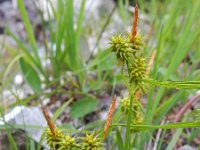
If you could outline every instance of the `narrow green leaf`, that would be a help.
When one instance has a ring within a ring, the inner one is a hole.
[[[81,32],[82,28],[82,24],[84,16],[85,1],[86,0],[82,0],[81,5],[79,12],[78,20],[77,25],[76,40],[76,46],[77,50],[78,48],[80,37]]]
[[[176,144],[183,130],[184,129],[178,129],[173,136],[171,140],[166,149],[167,150],[172,150]]]
[[[187,139],[187,143],[191,143],[194,139],[198,137],[200,132],[200,128],[196,128],[192,129],[192,130],[190,134]]]
[[[10,145],[10,148],[14,150],[19,150],[17,146],[17,144],[14,138],[11,133],[11,129],[10,131],[6,126],[6,131]]]
[[[86,0],[82,0],[81,5],[79,12],[79,14],[77,23],[77,27],[75,41],[76,39],[75,43],[75,47],[77,52],[76,51],[77,57],[76,55],[77,59],[77,69],[75,70],[80,69],[84,68],[83,61],[80,55],[80,51],[79,53],[78,50],[80,42],[80,37],[82,30],[82,23],[84,18],[84,14],[85,4]],[[78,74],[78,78],[80,87],[83,88],[84,88],[85,79],[85,75],[84,72],[82,72]]]
[[[59,59],[61,55],[61,49],[62,39],[64,31],[64,26],[62,21],[63,19],[63,10],[64,12],[63,6],[63,2],[62,0],[58,0],[57,3],[58,7],[57,5],[57,10],[56,25],[56,58],[58,58]],[[59,61],[58,59],[57,61]]]
[[[19,47],[19,50],[23,52],[26,56],[26,57],[30,59],[30,61],[34,64],[44,77],[47,82],[49,81],[48,77],[47,76],[40,63],[41,62],[39,62],[33,57],[29,51],[25,46],[24,44],[23,46],[23,42],[18,39],[9,29],[6,29],[6,32],[12,37]]]
[[[32,28],[29,18],[27,14],[27,12],[25,8],[25,6],[23,0],[18,0],[17,3],[18,1],[18,5],[20,13],[26,29],[30,44],[33,49],[34,54],[38,61],[40,62],[40,61],[37,51],[37,46],[36,42]]]
[[[145,82],[149,83],[149,84],[163,87],[168,88],[184,89],[200,89],[200,81],[158,81],[151,79],[146,79]]]
[[[72,118],[79,118],[83,117],[88,114],[94,111],[96,108],[98,104],[98,100],[87,97],[82,99],[81,99],[72,105],[71,112],[71,113]]]
[[[179,91],[179,92],[175,94],[168,99],[163,102],[156,110],[155,115],[156,116],[154,122],[155,123],[159,123],[168,112],[178,103],[178,101],[182,99],[182,98],[180,97],[185,95],[184,92],[185,91]]]
[[[175,133],[174,135],[173,133],[173,136],[166,149],[169,150],[173,149],[177,142],[183,130],[184,129],[180,127]],[[184,124],[189,124],[187,123],[191,124],[189,123],[193,124],[197,123],[197,125],[200,125],[200,124],[199,120],[198,122],[192,122],[194,123],[190,122],[180,122],[180,124],[181,124],[183,124],[179,126],[181,126]],[[183,120],[185,121],[186,117],[184,117]],[[173,123],[175,124],[179,124],[179,123]],[[184,128],[186,128],[185,126]]]
[[[6,29],[6,33],[8,33],[14,40],[15,41],[22,52],[25,53],[25,54],[30,60],[36,64],[37,64],[37,62],[28,50],[25,46],[24,44],[23,46],[23,42],[18,39],[9,29]]]
[[[29,143],[30,141],[30,150],[35,150],[35,141],[31,139],[30,139]]]
[[[130,126],[132,130],[133,129],[145,130],[148,129],[174,129],[185,128],[189,128],[200,127],[200,121],[195,121],[197,122],[193,121],[194,122],[190,121],[192,122],[182,122],[174,123],[163,125],[144,125],[146,124],[142,125],[143,124],[139,125],[141,124],[136,125],[132,125]],[[112,126],[121,126],[126,127],[126,124],[112,124]]]
[[[65,123],[60,126],[60,127],[64,129],[70,130],[74,130],[76,128],[72,127],[74,126],[69,123]]]
[[[199,32],[196,28],[192,28],[195,23],[196,25],[196,20],[198,20],[198,15],[197,11],[200,5],[200,1],[195,1],[192,3],[189,2],[189,5],[187,5],[187,8],[184,14],[186,16],[183,22],[178,28],[182,28],[181,32],[177,29],[178,33],[171,34],[176,26],[173,15],[176,15],[176,13],[173,13],[178,11],[180,17],[181,16],[182,16],[181,12],[179,8],[182,5],[179,5],[179,1],[177,0],[176,0],[172,8],[171,6],[169,15],[171,19],[165,23],[167,24],[165,25],[164,26],[163,35],[164,37],[162,38],[164,42],[162,42],[163,46],[160,47],[164,47],[164,45],[168,46],[170,44],[166,42],[166,38],[167,39],[175,39],[176,47],[167,47],[167,49],[172,49],[171,51],[167,51],[169,55],[170,54],[174,53],[173,54],[171,59],[165,59],[167,53],[163,53],[162,58],[160,54],[160,59],[167,60],[169,64],[168,68],[164,77],[164,80],[168,80],[169,78],[174,72],[180,64],[190,49],[192,48],[194,41],[196,41]],[[153,116],[156,110],[157,106],[158,106],[163,95],[165,90],[164,88],[160,88],[154,100],[153,106],[152,106],[147,119],[149,123],[153,120]],[[173,27],[169,27],[173,24],[174,24]],[[179,37],[174,35],[179,34]],[[168,3],[168,1],[165,2]],[[185,7],[183,4],[182,7],[184,6]],[[167,33],[169,34],[164,34]]]
[[[116,128],[116,134],[118,147],[119,150],[123,150],[124,148],[123,149],[124,145],[123,147],[123,142],[121,134],[118,128]]]
[[[73,0],[66,0],[66,5],[65,5],[67,9],[65,9],[64,18],[65,18],[64,22],[65,26],[66,29],[64,39],[65,37],[65,49],[60,59],[61,62],[63,62],[66,56],[68,56],[70,67],[70,69],[75,70],[77,69],[77,57],[76,40],[74,28],[73,13],[74,11]]]
[[[9,72],[11,72],[11,68],[12,68],[15,63],[16,65],[16,62],[24,55],[18,55],[16,56],[10,61],[3,74],[3,79],[7,79],[6,78]]]
[[[24,60],[24,58],[20,58],[20,65],[21,69],[26,81],[29,85],[36,93],[40,93],[42,89],[41,88],[41,81],[38,74],[37,73],[34,69],[29,63]]]
[[[52,121],[54,121],[63,113],[66,108],[73,100],[72,98],[70,99],[66,102],[59,108],[57,109],[52,118]]]

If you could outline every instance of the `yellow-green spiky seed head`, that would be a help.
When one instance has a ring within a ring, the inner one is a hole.
[[[133,124],[142,124],[143,122],[143,116],[141,112],[140,111],[136,111],[134,115]]]
[[[127,62],[129,58],[135,57],[136,53],[140,50],[142,49],[143,43],[143,37],[139,34],[136,35],[133,41],[131,41],[131,35],[132,34],[128,33],[124,36],[120,35],[113,36],[110,41],[109,44],[111,44],[112,52],[115,52],[116,56],[120,63],[121,61],[123,65],[126,60]]]
[[[136,125],[143,124],[144,123],[143,116],[142,112],[138,110],[134,113],[133,117],[132,124]],[[131,130],[133,132],[138,132],[142,130],[141,128],[137,127]]]
[[[134,117],[133,120],[133,124],[142,124],[143,122],[143,115],[140,104],[139,105],[139,100],[136,104],[135,102],[133,106],[134,107],[134,111],[133,116]]]
[[[95,132],[91,133],[93,134],[86,134],[86,136],[82,138],[82,144],[81,146],[82,150],[104,150],[103,146],[102,139],[97,136],[99,135],[95,135]]]
[[[80,145],[76,143],[76,138],[74,137],[72,137],[68,135],[64,137],[63,138],[62,140],[59,144],[61,145],[59,149],[57,150],[79,150],[80,149]]]
[[[130,80],[131,84],[133,82],[138,85],[140,85],[142,83],[143,79],[145,79],[147,75],[146,74],[147,66],[145,61],[146,60],[140,57],[136,57],[130,65],[128,69],[129,69],[130,75]]]
[[[115,52],[116,56],[119,61],[123,63],[128,60],[131,56],[135,55],[136,51],[137,50],[133,49],[133,43],[130,43],[130,36],[128,35],[124,37],[121,36],[121,35],[117,35],[112,37],[110,43],[108,44],[111,44],[112,50],[112,52]]]
[[[60,147],[60,142],[61,144],[63,137],[64,139],[64,134],[60,130],[55,128],[55,134],[54,136],[49,128],[45,131],[46,135],[46,139],[47,143],[51,149],[59,149]]]
[[[130,100],[127,96],[126,98],[123,98],[120,102],[120,110],[126,114],[128,114],[129,110]]]
[[[132,46],[133,49],[137,50],[141,50],[142,46],[144,45],[142,39],[143,41],[143,37],[139,34],[137,34],[134,39]]]

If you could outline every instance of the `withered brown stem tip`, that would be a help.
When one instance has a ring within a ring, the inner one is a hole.
[[[55,134],[55,126],[53,122],[52,122],[50,117],[46,109],[44,109],[46,108],[42,106],[41,108],[43,112],[44,116],[51,131],[54,136]]]

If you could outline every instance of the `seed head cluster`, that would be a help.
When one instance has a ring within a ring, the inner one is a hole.
[[[129,110],[130,100],[127,96],[126,98],[121,99],[120,104],[120,109],[123,113],[128,114]]]
[[[111,44],[112,48],[112,52],[115,52],[117,58],[120,62],[125,63],[125,61],[129,61],[127,60],[134,55],[135,55],[136,51],[136,49],[133,49],[133,43],[130,43],[130,36],[128,35],[124,36],[120,35],[117,35],[112,37],[110,43],[108,44]]]
[[[55,134],[52,134],[51,130],[49,129],[46,130],[46,139],[48,146],[49,144],[50,149],[55,150],[55,149],[58,150],[104,150],[103,147],[103,142],[102,138],[98,137],[99,136],[95,134],[95,132],[90,133],[92,134],[86,134],[85,137],[73,137],[70,135],[66,135],[59,129],[55,128]]]
[[[116,55],[118,61],[122,62],[122,64],[127,64],[127,66],[126,66],[129,73],[129,80],[132,85],[133,83],[141,87],[142,82],[145,77],[147,77],[147,66],[145,60],[142,56],[143,40],[142,42],[143,37],[139,34],[136,35],[133,41],[131,41],[131,34],[126,34],[125,36],[119,35],[113,36],[109,44],[111,44],[112,52],[114,52]]]
[[[52,134],[51,130],[48,128],[46,131],[46,138],[47,144],[48,144],[50,148],[55,149],[59,149],[60,147],[60,143],[61,143],[64,136],[63,135],[62,131],[59,130],[55,128],[55,134]]]
[[[139,104],[140,103],[134,103],[132,107],[131,106],[132,119],[132,123],[135,124],[142,124],[143,122],[143,116],[141,108]],[[121,99],[120,104],[120,110],[126,115],[128,115],[130,103],[130,98],[128,97]]]
[[[112,52],[114,52],[115,53],[118,60],[124,64],[127,61],[129,61],[129,59],[133,58],[136,54],[141,48],[143,44],[142,40],[142,36],[138,34],[135,38],[133,42],[131,42],[131,34],[127,33],[127,34],[123,36],[124,35],[116,35],[112,37],[110,42],[108,43],[111,44]]]
[[[134,82],[135,84],[140,85],[143,80],[146,76],[146,72],[147,66],[144,58],[139,57],[135,57],[135,58],[128,68],[130,71],[130,82]]]
[[[96,135],[95,136],[95,132],[91,133],[93,134],[86,134],[86,136],[82,138],[82,143],[81,150],[104,150],[103,148],[102,139],[100,138]]]

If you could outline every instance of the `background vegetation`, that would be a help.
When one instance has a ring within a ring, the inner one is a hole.
[[[45,128],[37,125],[32,126],[23,124],[19,125],[13,124],[5,121],[5,115],[16,106],[24,106],[28,107],[46,105],[49,111],[53,113],[52,118],[53,122],[57,122],[65,130],[69,129],[73,133],[80,131],[85,131],[102,129],[105,123],[104,119],[100,117],[101,112],[107,112],[113,96],[116,95],[119,99],[125,95],[126,88],[114,55],[109,51],[110,47],[106,43],[104,48],[99,42],[105,37],[101,35],[109,29],[106,41],[109,42],[109,38],[115,34],[127,32],[132,24],[133,8],[128,1],[118,0],[113,6],[108,14],[94,21],[87,18],[87,12],[85,8],[87,0],[82,0],[78,10],[73,0],[58,0],[56,4],[48,0],[47,16],[52,19],[46,20],[43,13],[34,1],[31,2],[38,12],[40,18],[41,26],[40,39],[36,36],[35,25],[30,19],[23,0],[18,0],[17,2],[21,20],[24,26],[25,36],[18,35],[11,30],[8,24],[5,28],[5,32],[2,36],[4,40],[8,36],[15,42],[14,46],[1,40],[0,69],[1,85],[0,89],[1,95],[0,115],[4,124],[0,125],[1,131],[6,133],[10,145],[10,149],[19,149],[19,143],[17,143],[12,133],[12,129],[37,128]],[[200,81],[199,63],[200,53],[200,32],[199,28],[200,24],[200,1],[195,0],[180,2],[180,0],[164,0],[160,1],[154,0],[138,0],[139,10],[139,24],[138,29],[144,37],[144,54],[149,60],[154,50],[156,54],[155,60],[150,75],[151,78],[161,81],[173,80],[190,81]],[[197,111],[199,107],[199,101],[200,93],[196,90],[178,90],[153,87],[148,90],[142,101],[142,105],[146,106],[144,114],[144,120],[145,124],[157,125],[194,119],[194,115],[190,113],[193,109]],[[199,132],[199,128],[191,128],[193,129],[161,130],[151,130],[145,131],[141,134],[140,140],[136,140],[133,144],[136,149],[142,149],[149,147],[156,149],[172,149],[187,144],[198,148]],[[119,132],[110,132],[105,145],[111,149],[115,149],[120,140]],[[39,143],[33,141],[30,135],[25,134],[25,141],[26,149],[41,149],[41,144],[44,138],[41,138]],[[83,41],[92,35],[95,31],[96,35],[95,47],[88,50]],[[117,31],[112,24],[115,20],[116,14],[123,23]],[[19,85],[15,84],[14,79],[17,74],[23,75],[24,82]],[[10,102],[9,97],[4,95],[7,90],[14,99]],[[17,93],[20,91],[24,91],[22,97]],[[67,114],[67,119],[60,119]],[[180,111],[189,104],[186,110]],[[48,104],[44,103],[48,98]],[[84,58],[83,54],[89,57]],[[94,48],[97,52],[93,52]]]

